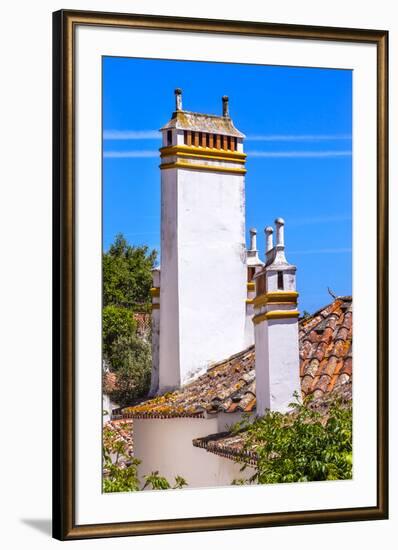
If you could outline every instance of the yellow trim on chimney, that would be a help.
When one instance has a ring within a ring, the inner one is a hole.
[[[160,287],[153,287],[150,289],[150,293],[152,297],[159,297],[160,295]]]
[[[163,157],[172,156],[186,155],[202,158],[204,155],[213,159],[216,160],[216,157],[223,157],[229,160],[244,162],[247,156],[245,153],[215,148],[189,146],[185,145],[175,145],[173,146],[163,147],[159,149],[162,159]]]
[[[297,291],[275,291],[273,292],[268,292],[267,294],[268,300],[269,302],[278,301],[284,301],[297,300],[298,296],[299,295]]]
[[[233,158],[226,156],[223,152],[218,155],[209,155],[206,153],[188,153],[184,152],[178,153],[178,152],[172,155],[161,155],[161,158],[167,158],[170,156],[174,156],[178,158],[202,159],[205,160],[217,161],[232,162],[236,164],[240,164],[245,165],[245,159],[241,159]]]
[[[160,309],[160,304],[158,303],[153,303],[151,307],[152,307],[152,310],[155,310]]]
[[[286,304],[291,303],[296,304],[297,302],[298,292],[294,291],[276,291],[274,292],[270,292],[259,295],[254,298],[254,307],[259,307],[266,304],[271,303],[284,303]]]
[[[299,310],[273,310],[260,314],[256,315],[252,318],[253,324],[258,324],[263,321],[268,320],[285,319],[294,318],[298,318],[299,314]]]
[[[253,299],[246,299],[246,304],[252,305],[253,303]]]
[[[247,169],[235,167],[229,167],[213,165],[198,164],[194,164],[182,161],[178,161],[173,163],[161,164],[160,167],[161,170],[166,169],[179,168],[195,170],[201,170],[210,171],[223,172],[237,174],[245,174]]]
[[[248,282],[247,285],[247,289],[249,292],[254,291],[255,291],[255,283],[253,282]]]
[[[254,307],[260,307],[267,304],[267,296],[266,294],[262,294],[260,295],[255,297],[253,300]]]
[[[268,312],[267,311],[266,316],[267,320],[274,319],[298,318],[299,316],[299,311],[297,310],[273,310]]]

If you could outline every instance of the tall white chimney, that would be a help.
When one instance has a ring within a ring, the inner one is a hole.
[[[255,288],[254,277],[257,272],[263,268],[264,264],[260,259],[258,255],[257,242],[257,232],[256,228],[251,228],[249,232],[250,234],[250,245],[246,252],[247,274],[247,291],[246,306],[245,329],[245,334],[244,343],[246,348],[254,344],[254,328],[252,318],[254,313],[253,302],[255,295]]]
[[[257,415],[263,415],[268,410],[286,412],[289,408],[289,404],[294,401],[294,394],[296,390],[300,396],[298,328],[298,319],[296,281],[296,267],[288,263],[285,256],[284,235],[284,221],[280,217],[275,221],[276,231],[276,246],[272,247],[272,228],[266,227],[267,259],[265,267],[255,275],[256,289],[256,296],[253,301],[254,310],[255,352]]]
[[[243,151],[244,135],[236,129],[229,115],[227,98],[223,99],[223,116],[212,115],[210,127],[208,114],[183,110],[181,90],[175,89],[176,107],[170,120],[161,129],[163,139],[160,151],[161,191],[161,264],[159,366],[159,392],[163,393],[186,384],[199,376],[212,364],[244,349],[245,308],[247,274],[245,232],[244,184],[246,155]]]

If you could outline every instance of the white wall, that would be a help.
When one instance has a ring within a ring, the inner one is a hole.
[[[209,364],[226,358],[244,348],[246,283],[245,244],[244,177],[237,174],[177,169],[161,170],[162,184],[162,271],[160,323],[160,390],[163,391],[183,384],[205,370]]]
[[[256,356],[255,360],[256,378],[257,413],[262,416],[266,409],[284,412],[289,410],[289,404],[295,401],[294,392],[300,393],[299,358],[298,333],[298,321],[295,317],[291,319],[283,319],[265,320],[255,325],[255,336]],[[257,311],[258,313],[277,309],[286,310],[291,309],[291,306],[284,304],[278,305],[270,304]]]
[[[183,382],[189,379],[199,371],[204,371],[209,364],[226,358],[244,348],[244,335],[246,283],[245,245],[244,176],[227,173],[186,170],[180,170],[178,186],[179,197],[178,230],[179,255],[178,259],[180,331],[180,357]]]
[[[162,170],[161,201],[161,267],[162,271],[161,278],[160,301],[161,305],[160,312],[160,321],[161,333],[159,343],[159,384],[161,391],[174,388],[180,385],[180,376],[177,367],[180,361],[179,309],[178,300],[178,280],[177,231],[177,201],[178,193],[177,186],[176,169]]]
[[[394,14],[395,3],[390,0],[364,0],[302,1],[264,2],[246,0],[245,4],[204,0],[198,3],[156,0],[137,1],[129,0],[71,0],[62,3],[55,0],[43,0],[35,3],[17,0],[3,4],[2,12],[5,23],[0,37],[2,49],[2,74],[8,76],[0,90],[0,102],[2,129],[0,136],[2,151],[0,217],[3,258],[7,259],[0,274],[2,292],[2,314],[0,318],[2,339],[2,364],[11,372],[18,373],[18,400],[12,390],[4,392],[5,420],[2,425],[2,444],[14,450],[0,454],[1,471],[7,473],[2,480],[2,545],[11,550],[27,547],[37,550],[60,547],[59,542],[50,538],[51,486],[51,197],[51,11],[64,7],[80,9],[255,20],[304,24],[390,29],[391,102],[390,111],[392,153],[398,142],[398,21]],[[79,541],[73,542],[73,549],[122,549],[151,550],[156,547],[171,550],[221,547],[233,549],[265,547],[305,550],[319,544],[325,550],[357,548],[372,550],[381,546],[387,550],[395,548],[398,535],[398,493],[391,489],[390,521],[346,523],[278,528],[179,534],[175,535]],[[391,464],[398,461],[398,434],[396,427],[398,408],[395,392],[398,385],[398,370],[391,368]],[[398,205],[398,158],[391,154],[391,204]],[[391,280],[398,281],[398,250],[394,241],[390,258]],[[391,284],[390,301],[392,313],[398,308],[398,286]],[[398,234],[398,215],[391,218],[390,234],[396,241]],[[398,331],[398,322],[396,314],[390,318],[391,342]],[[391,488],[398,487],[397,468],[391,467]],[[21,311],[26,328],[21,346]]]
[[[134,455],[142,461],[139,467],[139,475],[142,480],[144,475],[156,470],[172,484],[177,474],[181,476],[187,481],[189,488],[202,487],[229,486],[234,479],[243,478],[248,479],[253,473],[253,468],[247,468],[244,472],[240,472],[240,466],[233,461],[193,446],[192,439],[218,432],[219,422],[217,418],[207,419],[177,418],[175,419],[148,419],[134,420]]]

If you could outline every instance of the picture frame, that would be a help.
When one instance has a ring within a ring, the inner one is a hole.
[[[388,31],[235,21],[61,10],[53,14],[53,281],[53,536],[60,540],[231,529],[383,519],[388,518]],[[374,269],[377,274],[377,286],[374,290],[377,360],[373,366],[376,383],[375,394],[377,411],[375,415],[376,439],[375,504],[350,507],[293,509],[288,511],[262,512],[260,504],[253,513],[225,514],[221,508],[219,515],[135,520],[133,512],[129,521],[113,519],[82,523],[78,521],[76,496],[81,478],[77,473],[76,451],[79,444],[78,431],[77,391],[78,365],[76,358],[78,340],[76,327],[82,322],[79,317],[81,297],[76,284],[77,250],[80,246],[77,228],[78,209],[76,169],[82,159],[76,153],[76,133],[79,126],[79,97],[76,91],[76,67],[81,61],[77,44],[77,32],[83,28],[98,29],[140,30],[149,33],[172,33],[183,33],[192,37],[207,35],[231,37],[254,37],[258,40],[266,39],[373,46],[376,50],[377,89],[375,110],[377,117],[376,155],[377,159],[377,180],[375,186],[377,196],[376,229],[377,248]]]

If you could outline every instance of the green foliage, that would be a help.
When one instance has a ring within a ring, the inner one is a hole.
[[[175,483],[172,487],[169,481],[164,477],[160,476],[158,471],[155,471],[150,474],[144,476],[145,482],[143,489],[149,486],[154,490],[179,489],[180,489],[187,485],[185,479],[180,476],[175,476]]]
[[[146,395],[149,390],[151,371],[151,347],[147,342],[135,336],[129,336],[123,335],[116,339],[112,344],[109,355],[109,361],[110,369],[117,373],[117,382],[115,390],[110,395],[111,399],[121,407],[131,405],[133,400],[143,395]]]
[[[136,334],[137,324],[134,318],[134,311],[150,312],[152,277],[151,271],[155,264],[157,253],[154,249],[150,253],[147,246],[131,246],[120,233],[107,252],[103,254],[103,355],[107,368],[116,374],[116,387],[111,396],[114,402],[121,406],[130,405],[133,399],[143,396],[148,392],[150,381],[151,359],[151,350],[149,345],[138,338]]]
[[[254,450],[258,457],[255,476],[250,480],[261,484],[312,481],[352,479],[352,406],[344,405],[336,398],[330,404],[327,414],[323,414],[310,408],[310,402],[292,404],[293,412],[289,414],[282,414],[278,412],[268,412],[264,417],[253,420],[245,419],[234,427],[234,431],[246,430],[245,448]],[[236,484],[240,484],[243,480],[235,480]]]
[[[150,300],[150,289],[152,285],[152,277],[151,270],[155,265],[157,254],[156,250],[149,251],[147,246],[130,246],[122,234],[118,234],[107,252],[103,254],[103,293],[104,307],[111,304],[137,311],[149,310]]]
[[[134,319],[133,312],[127,308],[113,305],[108,305],[103,308],[102,325],[103,351],[111,364],[113,363],[111,349],[117,339],[121,337],[126,338],[130,337],[136,332],[136,323]]]
[[[126,443],[120,439],[115,431],[106,426],[103,428],[103,492],[120,492],[135,491],[139,490],[139,485],[137,473],[137,469],[140,461],[132,457],[129,452]]]

